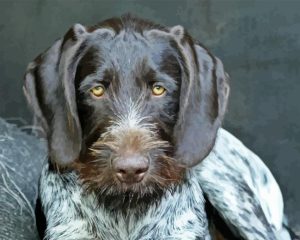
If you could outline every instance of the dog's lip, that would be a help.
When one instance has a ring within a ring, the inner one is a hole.
[[[134,185],[139,183],[143,181],[141,180],[143,179],[136,181],[123,181],[124,184],[129,185]]]
[[[139,179],[138,181],[130,180],[126,180],[122,181],[118,180],[120,183],[125,185],[132,186],[136,184],[142,183],[141,182],[145,179],[143,178]]]
[[[143,182],[144,184],[147,180],[147,176],[145,176],[145,177],[137,181],[121,181],[117,179],[115,180],[117,181],[120,188],[127,191],[128,189],[129,191],[136,190],[138,188],[140,188],[143,184],[144,186]]]

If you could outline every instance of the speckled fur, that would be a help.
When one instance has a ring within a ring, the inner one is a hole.
[[[281,192],[277,183],[270,171],[258,156],[244,146],[241,142],[228,132],[222,129],[218,133],[218,137],[215,147],[209,155],[196,169],[197,178],[209,200],[229,225],[236,231],[238,235],[246,239],[260,240],[261,239],[291,239],[282,236],[284,231],[283,225],[283,200]]]
[[[140,217],[136,216],[134,210],[128,212],[127,216],[120,212],[112,212],[97,204],[97,198],[92,194],[88,194],[84,193],[82,186],[74,172],[61,175],[54,173],[48,172],[48,165],[46,165],[43,171],[41,181],[41,190],[40,195],[42,200],[43,206],[48,222],[46,239],[108,239],[121,240],[128,239],[132,240],[161,239],[210,239],[208,232],[208,224],[204,207],[204,200],[201,188],[193,171],[189,172],[188,182],[181,186],[178,190],[173,193],[166,193],[157,206],[153,205]]]
[[[154,204],[143,214],[137,217],[133,211],[126,216],[121,213],[111,212],[103,207],[98,205],[95,196],[84,192],[82,186],[74,172],[59,174],[48,171],[48,165],[44,167],[40,183],[40,195],[47,221],[46,239],[66,240],[71,239],[111,239],[118,240],[128,239],[132,240],[161,239],[211,239],[208,229],[208,223],[204,205],[204,194],[234,231],[244,239],[258,240],[263,239],[291,239],[284,236],[282,224],[283,220],[283,203],[281,193],[278,186],[271,173],[258,157],[248,149],[238,140],[222,128],[218,133],[216,144],[212,151],[203,162],[190,170],[187,175],[187,181],[173,193],[166,193],[158,204]]]
[[[105,239],[119,240],[162,239],[211,239],[210,234],[217,236],[234,232],[238,239],[288,239],[282,237],[283,201],[278,185],[269,171],[260,159],[224,130],[219,130],[225,113],[229,94],[229,80],[221,61],[191,37],[182,26],[166,27],[128,15],[106,20],[93,27],[76,24],[48,50],[41,54],[29,65],[25,76],[24,91],[39,123],[47,136],[50,166],[45,166],[40,183],[40,198],[46,219],[46,239]],[[143,180],[134,184],[125,184],[116,177],[114,163],[129,154],[145,158],[149,163],[149,168]],[[204,197],[218,213],[215,217],[225,222],[215,233],[212,228],[218,224],[211,216]],[[106,92],[98,98],[91,96],[91,89],[100,84]],[[164,95],[153,96],[152,89],[157,83],[165,88]],[[226,223],[231,229],[221,229]]]

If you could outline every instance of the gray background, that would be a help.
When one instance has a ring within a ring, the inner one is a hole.
[[[252,1],[248,0],[224,1],[209,0],[203,1],[188,0],[168,1],[121,1],[63,0],[0,1],[0,116],[6,118],[21,117],[30,122],[30,116],[21,90],[23,74],[28,62],[48,47],[58,38],[73,24],[77,22],[90,25],[107,18],[129,12],[145,17],[170,26],[180,24],[186,27],[193,36],[201,41],[223,60],[225,66],[231,77],[231,95],[228,112],[224,126],[244,142],[248,147],[256,152],[268,165],[280,184],[286,204],[286,210],[293,226],[300,229],[300,111],[299,103],[300,89],[299,75],[300,33],[300,1]]]

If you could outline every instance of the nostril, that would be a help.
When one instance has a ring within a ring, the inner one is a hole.
[[[137,170],[136,169],[135,174],[137,174],[138,175],[144,173],[149,169],[147,168],[141,168]]]
[[[126,174],[126,171],[122,169],[119,169],[118,168],[117,173],[122,174]]]
[[[136,171],[135,174],[140,174],[144,172],[144,171],[140,169]]]

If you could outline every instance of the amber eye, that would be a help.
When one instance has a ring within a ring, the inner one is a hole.
[[[152,94],[156,96],[160,96],[164,94],[166,90],[165,88],[159,85],[154,85],[152,88]]]
[[[95,87],[90,90],[91,94],[98,98],[102,96],[103,95],[105,91],[104,87],[100,86],[97,86]]]

